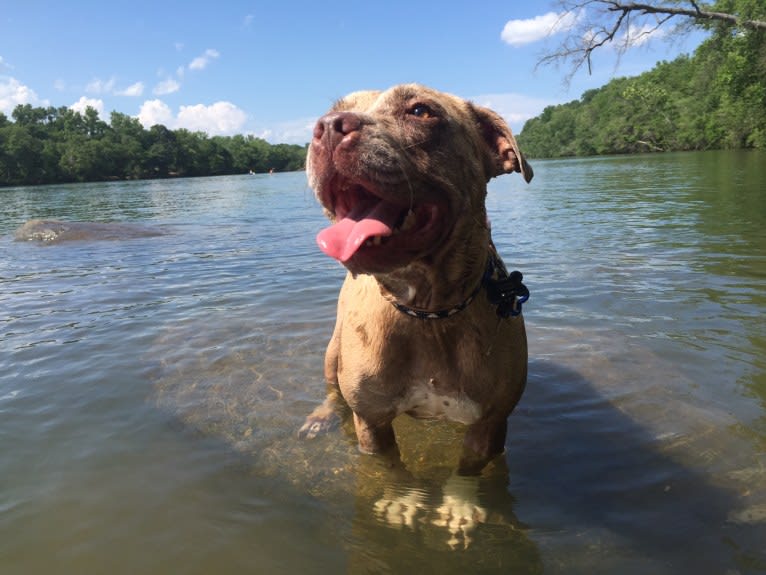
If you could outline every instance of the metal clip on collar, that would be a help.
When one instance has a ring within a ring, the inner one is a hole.
[[[513,271],[508,276],[502,277],[496,280],[489,280],[486,285],[487,295],[489,300],[492,304],[497,306],[497,315],[504,318],[513,317],[520,315],[522,311],[522,304],[526,302],[529,298],[529,291],[526,286],[522,283],[523,277],[522,273],[518,271]]]

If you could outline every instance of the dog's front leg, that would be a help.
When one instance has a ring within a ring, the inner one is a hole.
[[[298,433],[299,437],[306,439],[312,439],[320,435],[338,427],[344,418],[343,413],[344,409],[348,414],[348,407],[341,395],[336,384],[328,383],[328,391],[325,400],[312,411],[306,418]]]
[[[398,453],[392,422],[388,421],[373,423],[355,413],[353,417],[359,448],[361,452],[369,454],[387,454],[395,451]]]
[[[479,421],[469,426],[464,437],[463,450],[459,464],[458,471],[459,475],[478,475],[490,460],[504,451],[507,428],[507,419],[503,417]]]
[[[348,407],[340,392],[338,382],[339,344],[339,335],[338,322],[332,337],[328,345],[325,356],[324,369],[325,379],[327,383],[327,394],[325,400],[308,415],[298,434],[300,438],[312,439],[337,427],[343,419],[342,413],[345,409],[348,416]]]

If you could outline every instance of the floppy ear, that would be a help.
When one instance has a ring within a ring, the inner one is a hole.
[[[509,126],[501,116],[488,108],[473,106],[479,124],[480,132],[488,149],[491,160],[491,165],[488,179],[505,173],[520,172],[527,183],[533,179],[533,171],[521,152]]]

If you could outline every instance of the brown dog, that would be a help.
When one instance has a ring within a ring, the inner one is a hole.
[[[524,293],[518,277],[509,278],[492,245],[485,207],[486,183],[502,173],[520,172],[528,183],[534,173],[521,154],[509,127],[498,114],[454,96],[413,84],[397,86],[383,92],[355,92],[337,102],[315,125],[307,161],[308,180],[333,225],[318,234],[319,247],[350,270],[340,293],[336,325],[326,353],[325,376],[331,387],[328,399],[309,416],[300,433],[310,437],[332,424],[338,392],[352,410],[360,450],[372,454],[396,448],[392,420],[403,413],[422,418],[447,418],[468,425],[459,472],[475,473],[504,449],[507,418],[521,397],[526,382],[527,348],[523,319],[517,312],[517,298]]]

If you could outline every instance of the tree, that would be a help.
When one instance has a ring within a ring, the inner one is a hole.
[[[163,125],[152,125],[149,130],[148,143],[148,147],[145,158],[145,165],[149,173],[155,176],[165,177],[176,171],[176,161],[177,151],[175,134]]]
[[[615,44],[619,56],[630,48],[654,38],[662,27],[672,21],[679,22],[674,31],[680,33],[688,32],[693,25],[709,28],[725,29],[728,34],[755,32],[761,37],[766,30],[766,4],[761,0],[719,0],[712,4],[698,2],[694,0],[648,0],[644,2],[635,2],[624,0],[560,0],[559,24],[555,28],[568,28],[565,39],[557,48],[542,57],[539,64],[569,62],[572,67],[567,79],[571,78],[583,65],[587,65],[589,73],[592,67],[592,56],[595,51],[609,44]]]
[[[674,61],[660,63],[652,70],[634,78],[616,78],[600,89],[584,94],[580,101],[546,109],[541,116],[526,123],[519,140],[532,148],[527,153],[548,157],[644,151],[744,148],[766,149],[766,2],[762,0],[721,0],[705,4],[692,0],[646,0],[642,3],[625,0],[560,0],[559,29],[568,24],[565,38],[558,48],[544,56],[539,63],[567,62],[572,65],[567,81],[585,64],[590,71],[592,53],[612,42],[620,55],[633,46],[654,38],[661,27],[676,23],[675,30],[683,32],[700,26],[711,33],[697,49],[692,57],[682,55]]]
[[[207,174],[207,161],[204,155],[204,151],[208,137],[204,132],[193,132],[182,128],[175,131],[176,136],[177,158],[177,169],[180,176],[198,176]]]
[[[106,166],[108,157],[100,143],[79,135],[74,135],[60,146],[60,156],[59,167],[66,180],[83,182],[101,179],[109,173]]]
[[[251,172],[265,172],[272,168],[278,171],[303,169],[307,147],[292,145],[273,145],[252,135],[222,136],[209,137],[203,132],[191,132],[185,129],[171,130],[159,124],[145,130],[138,119],[113,111],[109,123],[102,121],[94,108],[88,108],[82,113],[66,107],[36,107],[26,104],[17,106],[12,113],[12,121],[0,112],[0,186],[125,179],[241,174]]]
[[[83,118],[87,135],[91,138],[99,138],[103,136],[109,127],[108,125],[99,118],[97,110],[90,106],[87,106],[84,115],[83,113]]]
[[[110,130],[108,130],[106,138],[113,155],[112,159],[114,172],[113,176],[120,178],[139,178],[143,173],[144,142],[147,138],[145,131],[138,119],[118,112],[113,111],[110,116]]]
[[[39,182],[41,174],[40,169],[40,153],[42,149],[42,143],[31,134],[27,126],[15,124],[9,127],[5,144],[8,155],[12,158],[9,167],[11,178],[21,181]]]
[[[585,92],[580,100],[546,108],[540,116],[527,121],[518,137],[520,146],[532,157],[555,157],[575,155],[612,154],[637,152],[734,148],[751,148],[766,149],[766,45],[761,47],[759,57],[748,42],[748,38],[738,34],[712,38],[704,42],[691,57],[683,55],[671,62],[661,62],[653,69],[633,78],[616,78],[601,88]]]

